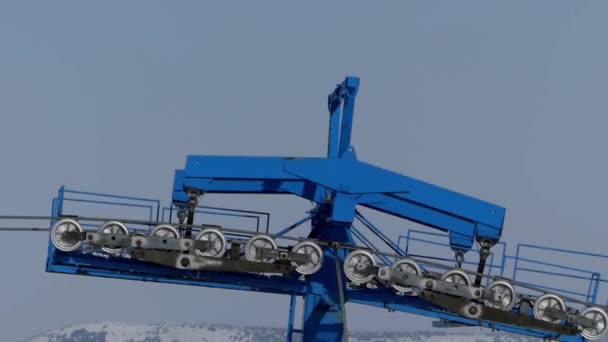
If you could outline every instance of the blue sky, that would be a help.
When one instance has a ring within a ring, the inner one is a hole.
[[[595,251],[606,250],[605,217],[608,165],[605,156],[608,102],[605,92],[608,78],[605,11],[606,2],[533,1],[309,2],[299,4],[278,2],[80,2],[60,2],[17,2],[0,4],[0,154],[3,165],[0,181],[2,212],[16,214],[49,214],[51,198],[60,185],[93,191],[130,194],[169,200],[173,170],[182,167],[188,154],[307,156],[324,155],[327,129],[326,94],[348,74],[362,77],[352,138],[360,159],[508,207],[503,239]],[[44,274],[47,238],[42,234],[4,234],[0,240],[1,340],[10,341],[63,325],[100,320],[119,320],[139,322],[217,322],[257,325],[284,326],[288,298],[266,295]],[[273,230],[297,220],[310,205],[297,199],[208,196],[205,203],[274,211]],[[354,306],[349,308],[349,324],[360,329],[401,329],[430,327],[430,320]],[[408,222],[377,218],[393,237],[408,228]]]

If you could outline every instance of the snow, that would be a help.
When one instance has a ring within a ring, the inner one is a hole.
[[[246,327],[212,324],[182,324],[174,325],[152,324],[138,324],[119,322],[99,322],[72,326],[55,330],[24,340],[24,342],[174,342],[247,342],[251,341],[280,342],[285,341],[286,330],[277,328]],[[389,332],[385,331],[367,332],[350,332],[349,342],[361,342],[365,341],[378,342],[420,342],[424,341],[433,342],[447,341],[460,342],[518,342],[537,341],[539,340],[505,333],[482,330],[466,331],[450,329],[446,330],[407,332]],[[294,341],[298,341],[298,337],[294,335]]]

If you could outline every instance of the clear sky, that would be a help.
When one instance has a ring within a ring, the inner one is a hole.
[[[362,77],[352,138],[360,159],[508,207],[503,239],[604,252],[607,240],[605,223],[608,164],[606,157],[608,118],[608,46],[606,42],[608,3],[597,1],[448,1],[250,2],[149,1],[111,2],[16,2],[0,4],[0,211],[9,214],[49,214],[51,198],[61,184],[85,190],[146,196],[169,200],[173,170],[182,167],[188,154],[316,156],[325,154],[327,122],[326,95],[348,74]],[[5,234],[0,238],[0,341],[11,341],[59,326],[101,320],[144,322],[214,322],[256,325],[285,326],[288,299],[277,296],[50,274],[44,273],[47,237],[43,234]],[[273,210],[273,231],[300,218],[310,205],[302,200],[211,196],[204,203]],[[431,320],[350,305],[348,320],[358,330],[428,328]],[[410,226],[407,222],[378,218],[394,238]],[[584,263],[584,269],[602,265]]]

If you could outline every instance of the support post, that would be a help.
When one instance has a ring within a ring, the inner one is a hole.
[[[340,342],[346,339],[345,329],[346,317],[343,304],[345,300],[340,294],[345,292],[346,284],[342,266],[337,269],[336,264],[342,265],[346,253],[342,250],[335,251],[328,247],[324,251],[324,260],[322,268],[307,279],[316,287],[323,289],[322,295],[313,292],[306,295],[304,304],[303,341],[308,342],[316,341],[333,342]],[[333,223],[326,218],[331,217],[332,205],[321,209],[318,215],[313,218],[312,223],[313,227],[309,237],[326,241],[353,244],[352,236],[348,228],[350,224]]]
[[[474,286],[480,286],[482,281],[483,275],[485,271],[485,267],[487,259],[490,255],[490,248],[495,245],[497,241],[486,239],[480,239],[478,243],[479,243],[479,260],[476,278],[475,276]]]
[[[193,193],[189,195],[188,208],[186,224],[186,228],[184,236],[186,238],[191,238],[192,236],[192,226],[194,223],[194,217],[197,205],[198,205],[198,202],[197,195]]]
[[[347,77],[341,84],[339,84],[336,88],[328,97],[328,107],[330,114],[330,120],[327,157],[331,159],[334,158],[340,158],[347,152],[350,147],[355,101],[359,86],[359,78],[355,77]]]
[[[347,77],[343,84],[344,90],[343,98],[344,98],[342,113],[342,118],[340,134],[340,141],[338,154],[341,158],[350,147],[353,121],[354,106],[355,104],[355,98],[358,91],[359,83],[359,79],[355,77]]]
[[[288,342],[292,342],[293,340],[294,326],[295,313],[296,303],[296,296],[292,294],[290,300],[290,305],[288,323],[287,336],[286,341]]]

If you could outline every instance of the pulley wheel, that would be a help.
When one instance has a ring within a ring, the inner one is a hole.
[[[498,280],[493,282],[484,290],[487,295],[484,301],[486,306],[506,311],[508,311],[512,309],[516,302],[517,298],[515,290],[511,284],[505,281]]]
[[[292,260],[291,264],[296,267],[297,272],[303,275],[308,275],[316,273],[321,267],[323,262],[323,251],[320,246],[316,243],[311,241],[302,241],[297,244],[292,248],[291,252],[301,254],[307,255],[309,257],[309,261],[304,263],[299,263]]]
[[[221,258],[225,254],[227,246],[226,240],[222,232],[217,229],[212,228],[208,228],[201,231],[197,234],[196,239],[203,241],[208,241],[212,244],[209,247],[203,250],[197,249],[195,250],[196,254],[200,256]]]
[[[446,272],[441,276],[441,280],[444,281],[460,285],[469,286],[471,285],[471,281],[467,273],[463,271],[460,269],[453,269],[451,270]]]
[[[176,228],[170,225],[162,224],[164,225],[159,225],[154,228],[153,229],[150,233],[150,236],[162,237],[171,238],[178,238],[179,234]]]
[[[256,235],[248,240],[245,246],[245,254],[246,260],[251,261],[259,262],[272,263],[276,260],[274,257],[264,257],[258,252],[257,248],[264,248],[269,249],[276,250],[277,248],[276,242],[270,237],[265,235]]]
[[[123,223],[116,221],[110,221],[105,223],[98,229],[98,233],[106,234],[119,235],[128,235],[129,233],[127,227]],[[103,246],[102,250],[110,254],[114,254],[114,255],[118,254],[122,251],[122,247],[110,246]]]
[[[374,279],[375,273],[366,269],[369,267],[376,267],[376,261],[372,254],[368,251],[362,250],[357,250],[352,252],[345,258],[344,265],[344,270],[345,274],[350,281],[356,284],[362,284],[367,283]]]
[[[400,259],[394,262],[391,267],[392,270],[395,270],[416,275],[421,275],[422,271],[418,264],[414,261],[405,257],[404,259]],[[404,287],[394,283],[390,285],[395,289],[400,292],[409,292],[413,289],[410,287]]]
[[[552,294],[544,294],[536,299],[533,308],[534,317],[537,319],[549,322],[557,323],[560,322],[560,318],[554,318],[546,314],[545,310],[550,307],[562,311],[566,311],[566,306],[563,300],[559,296]]]
[[[75,232],[82,233],[83,229],[80,224],[76,221],[71,219],[62,219],[55,224],[52,228],[50,234],[51,240],[55,248],[64,252],[71,252],[79,249],[82,244],[82,241],[79,237],[78,239],[66,238],[65,233],[71,232]]]
[[[578,329],[581,330],[581,335],[585,338],[589,340],[596,340],[600,338],[608,332],[608,316],[606,312],[602,309],[598,307],[588,307],[579,315],[592,320],[596,323],[596,327],[590,327],[586,328],[578,325]]]

